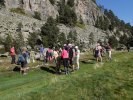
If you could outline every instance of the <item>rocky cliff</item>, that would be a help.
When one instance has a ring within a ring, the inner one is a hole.
[[[0,35],[3,36],[6,34],[11,33],[16,33],[17,28],[19,23],[22,23],[23,27],[22,28],[22,32],[26,38],[28,37],[29,33],[31,33],[35,31],[39,31],[41,26],[45,23],[48,17],[51,16],[54,18],[56,18],[59,14],[58,10],[59,8],[58,3],[59,5],[60,0],[55,0],[55,3],[53,4],[48,0],[5,0],[5,8],[2,8],[0,11]],[[79,20],[82,19],[85,25],[85,28],[73,27],[74,28],[68,27],[62,24],[58,26],[60,30],[60,32],[65,32],[63,33],[68,34],[69,32],[74,30],[75,31],[78,33],[78,38],[80,42],[85,43],[86,47],[90,46],[89,45],[89,37],[91,33],[94,34],[94,38],[95,42],[100,39],[104,39],[106,36],[106,32],[96,28],[97,27],[94,27],[96,21],[99,16],[103,16],[103,14],[99,9],[95,3],[91,0],[75,0],[74,2],[74,6],[73,8],[77,16],[78,21]],[[24,10],[25,15],[19,14],[10,11],[13,9],[17,9],[15,8],[19,8]],[[41,14],[41,21],[36,19],[32,17],[35,13],[36,12],[37,12]],[[67,0],[66,1],[67,3]]]
[[[57,9],[55,9],[55,7],[51,4],[49,0],[5,0],[5,5],[7,9],[17,8],[21,8],[24,9],[27,14],[34,14],[34,12],[39,12],[40,13],[43,20],[45,20],[48,18],[46,17],[52,16],[53,18],[57,17],[55,16],[59,14],[58,13]]]
[[[48,18],[46,17],[52,16],[54,19],[58,14],[59,16],[58,10],[59,6],[58,8],[58,2],[62,1],[60,0],[55,0],[56,3],[53,5],[51,4],[49,0],[5,0],[5,5],[7,9],[17,8],[21,8],[24,9],[27,14],[34,14],[35,11],[39,12],[41,14],[42,20],[46,20]],[[87,24],[94,24],[98,16],[104,15],[100,12],[100,11],[95,3],[91,0],[75,0],[74,8],[77,15],[78,19],[80,18]],[[67,3],[67,0],[66,1]]]

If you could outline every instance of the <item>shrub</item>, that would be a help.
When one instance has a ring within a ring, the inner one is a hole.
[[[66,43],[66,37],[64,33],[62,33],[58,35],[58,42],[59,46],[61,46]]]
[[[67,3],[68,6],[73,7],[74,5],[74,0],[68,0]]]
[[[74,12],[75,11],[68,6],[66,4],[65,6],[61,6],[59,12],[60,16],[59,14],[59,22],[67,25],[74,26],[76,25],[77,19],[76,13]]]
[[[85,24],[81,24],[80,22],[77,22],[76,25],[77,26],[80,28],[84,29],[85,28]]]
[[[28,43],[33,49],[35,45],[36,45],[37,41],[37,35],[38,37],[37,33],[34,32],[30,34],[28,38]]]
[[[41,20],[41,16],[40,12],[35,11],[34,14],[33,18],[35,18],[39,20]]]
[[[117,47],[119,43],[115,36],[111,36],[110,38],[109,36],[109,41],[108,41],[110,45],[114,48],[116,48]]]
[[[77,32],[75,30],[74,32],[70,31],[67,37],[67,38],[70,42],[75,43],[77,42]]]
[[[0,0],[0,5],[4,6],[4,0]]]
[[[26,15],[24,9],[20,8],[11,8],[10,11],[11,12],[20,14],[25,15]]]
[[[11,35],[9,33],[5,39],[4,39],[3,43],[5,47],[5,50],[9,52],[10,49],[13,44],[13,39]]]
[[[49,0],[52,5],[56,4],[55,3],[55,0]]]

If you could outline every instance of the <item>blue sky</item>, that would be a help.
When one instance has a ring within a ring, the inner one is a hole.
[[[109,9],[111,9],[114,13],[117,17],[118,16],[119,19],[123,20],[127,23],[130,23],[133,27],[133,0],[95,0],[98,2],[96,3],[104,6],[104,8]]]

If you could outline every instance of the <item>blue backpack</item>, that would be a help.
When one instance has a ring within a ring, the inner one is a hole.
[[[21,55],[23,54],[19,55],[18,60],[18,62],[25,62],[25,59],[23,55]]]

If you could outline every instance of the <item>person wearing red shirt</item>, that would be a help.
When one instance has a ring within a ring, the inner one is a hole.
[[[16,56],[15,58],[16,55],[14,46],[10,49],[10,53],[12,60],[11,59],[11,64],[16,64]]]

